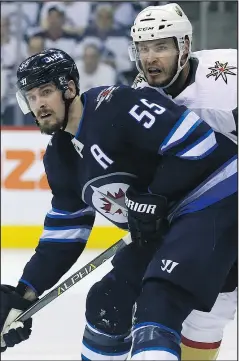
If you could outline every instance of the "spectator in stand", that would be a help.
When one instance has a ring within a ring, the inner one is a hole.
[[[117,72],[127,72],[131,70],[133,66],[129,59],[128,52],[128,46],[130,42],[129,36],[125,29],[121,29],[117,27],[114,23],[114,17],[113,6],[110,4],[98,4],[95,11],[94,18],[91,25],[87,27],[82,37],[83,39],[81,45],[80,43],[81,50],[80,54],[83,55],[84,42],[97,42],[100,47],[105,50],[105,54],[110,54],[110,62],[112,59],[112,54],[114,55],[115,63],[114,64]]]
[[[33,36],[29,39],[28,44],[28,55],[26,56],[30,56],[35,54],[44,50],[45,46],[44,45],[44,41],[43,37],[37,36]]]
[[[17,42],[17,38],[16,35],[12,34],[10,30],[10,21],[9,17],[1,17],[1,65],[6,69],[11,69],[15,66],[17,61],[21,62],[21,55],[25,55],[26,49],[26,48],[23,42],[19,45]],[[19,47],[22,51],[22,54],[19,54]]]
[[[139,7],[137,6],[135,10],[135,3],[118,1],[112,1],[110,2],[101,2],[101,5],[109,5],[112,7],[113,13],[113,20],[115,28],[118,28],[127,27],[127,31],[130,32],[130,30],[131,26],[134,21],[135,18],[139,11],[138,12]],[[96,9],[99,4],[99,2],[93,2],[92,5],[92,14],[95,14]],[[91,16],[91,20],[93,20],[95,16]],[[141,11],[141,6],[140,9]]]
[[[82,60],[76,61],[77,66],[80,74],[80,91],[84,92],[90,89],[90,88],[105,85],[112,85],[116,84],[117,80],[117,74],[115,70],[110,66],[101,62],[100,49],[94,44],[89,44],[84,46],[84,51]]]
[[[1,64],[1,117],[4,112],[6,104],[7,97],[8,85],[7,73],[6,69],[3,68]]]
[[[2,1],[1,4],[1,17],[8,17],[10,21],[10,26],[11,32],[16,33],[19,29],[19,20],[21,23],[21,30],[25,33],[27,29],[38,26],[39,20],[39,11],[41,6],[41,2],[37,1],[33,2],[11,1]],[[19,8],[21,10],[19,15]]]
[[[18,43],[18,40],[15,34],[11,33],[10,28],[10,18],[7,16],[1,16],[1,91],[3,91],[3,95],[1,95],[1,108],[2,124],[14,125],[14,114],[16,102],[16,95],[15,97],[16,90],[15,86],[16,82],[15,66],[22,61],[23,57],[26,53],[26,45],[22,42]]]
[[[45,48],[57,48],[61,49],[66,52],[74,58],[75,56],[75,51],[77,44],[79,40],[78,36],[73,34],[70,32],[64,29],[65,20],[65,16],[64,7],[55,2],[55,5],[49,8],[48,9],[46,20],[46,30],[42,29],[33,33],[32,35],[28,37],[27,41],[28,43],[31,36],[41,37],[44,41]]]
[[[51,2],[51,1],[43,4],[41,12],[41,16],[40,23],[44,29],[46,21],[47,14],[50,8],[56,6],[61,9],[65,14],[65,20],[64,29],[72,33],[77,34],[81,34],[89,23],[89,19],[91,14],[91,3],[87,2],[70,1],[58,2]]]
[[[137,14],[134,9],[133,5],[129,2],[123,2],[114,1],[112,4],[114,11],[114,23],[118,25],[120,27],[126,27],[128,28],[128,32],[131,27]]]

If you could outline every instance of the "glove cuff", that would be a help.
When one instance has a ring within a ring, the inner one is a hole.
[[[38,298],[37,294],[34,291],[34,290],[27,285],[22,282],[19,281],[19,282],[15,290],[22,298],[23,296],[25,300],[26,299],[32,302],[37,300]]]
[[[1,285],[1,307],[7,307],[7,304],[11,304],[12,307],[10,308],[17,308],[15,309],[25,310],[31,306],[33,302],[31,301],[33,300],[26,299],[21,295],[17,292],[15,287],[8,285]]]

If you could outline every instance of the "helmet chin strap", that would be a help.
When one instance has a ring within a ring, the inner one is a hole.
[[[164,86],[161,86],[162,89],[166,89],[172,85],[177,79],[179,76],[179,75],[185,66],[189,58],[189,53],[186,59],[184,64],[182,66],[180,65],[182,56],[183,55],[181,51],[180,53],[182,54],[179,54],[178,61],[177,69],[176,73],[173,77],[169,83]]]

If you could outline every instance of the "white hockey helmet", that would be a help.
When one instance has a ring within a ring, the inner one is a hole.
[[[174,3],[158,6],[150,6],[141,11],[137,16],[131,29],[131,34],[133,41],[129,48],[129,53],[131,61],[136,61],[137,69],[142,72],[139,56],[136,45],[139,42],[174,37],[177,42],[179,51],[177,72],[171,81],[164,88],[169,87],[177,78],[187,61],[181,67],[181,58],[183,54],[185,43],[185,37],[187,36],[190,44],[189,49],[188,58],[190,58],[192,37],[192,26],[189,20],[179,5]]]

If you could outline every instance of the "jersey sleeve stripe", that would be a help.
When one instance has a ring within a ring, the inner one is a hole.
[[[40,242],[46,242],[63,243],[84,243],[84,244],[88,241],[84,239],[77,237],[79,238],[70,239],[66,239],[62,238],[64,239],[58,238],[60,239],[54,238],[48,238],[40,239]]]
[[[197,209],[202,209],[206,203],[208,204],[212,204],[216,202],[220,199],[224,198],[237,191],[237,156],[235,156],[225,163],[216,171],[209,177],[191,192],[182,200],[177,204],[173,206],[170,212],[169,219],[170,221],[174,218],[178,216],[183,213],[189,213],[191,209],[191,211],[195,211],[196,207],[199,207],[199,203],[201,208]]]
[[[30,288],[37,294],[37,290],[35,289],[31,283],[26,280],[22,278],[18,281],[24,283],[26,285]]]
[[[182,142],[189,137],[189,136],[199,125],[202,121],[198,115],[197,115],[193,112],[189,110],[186,110],[182,115],[169,133],[160,146],[159,151],[162,154],[167,150]]]
[[[129,351],[120,352],[116,353],[113,349],[111,353],[106,351],[105,352],[101,351],[101,352],[98,350],[94,348],[84,341],[83,340],[82,347],[82,353],[86,359],[92,360],[96,360],[103,361],[111,360],[113,355],[115,361],[125,359],[128,354]]]
[[[188,213],[196,212],[209,206],[212,204],[212,200],[214,200],[214,203],[219,201],[231,195],[236,192],[237,174],[234,174],[229,177],[216,185],[212,188],[210,189],[197,199],[194,200],[194,201],[180,209],[178,216]]]
[[[43,240],[51,239],[57,241],[61,240],[70,241],[80,239],[86,241],[88,240],[91,230],[91,228],[83,227],[79,227],[75,229],[67,229],[61,230],[51,229],[53,230],[44,229],[44,230],[41,236],[40,241],[45,241]]]
[[[52,227],[44,226],[44,230],[51,231],[69,230],[72,229],[79,229],[84,228],[91,229],[90,225],[88,228],[85,224],[84,226],[80,225],[73,225],[75,226],[69,225],[71,226],[66,226]]]
[[[181,158],[188,159],[201,159],[205,157],[209,154],[218,146],[215,135],[214,131],[211,129],[209,131],[192,144],[187,147],[183,150],[177,153],[176,152],[176,156]]]
[[[50,218],[56,218],[62,219],[62,218],[66,219],[77,218],[81,216],[83,216],[87,214],[95,214],[95,212],[92,207],[88,207],[79,210],[75,212],[70,212],[59,210],[57,210],[54,208],[47,213],[47,216]]]
[[[61,227],[67,227],[68,229],[71,228],[78,227],[83,225],[87,226],[92,227],[93,224],[95,219],[95,214],[86,214],[86,215],[75,218],[52,218],[47,215],[45,218],[44,224],[44,228],[50,227],[50,228],[54,227],[58,229]]]
[[[50,211],[52,214],[65,215],[73,213],[71,212],[57,209],[53,207],[51,211]]]

